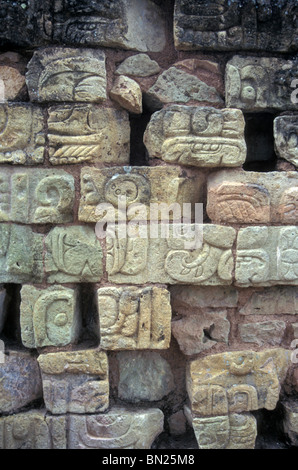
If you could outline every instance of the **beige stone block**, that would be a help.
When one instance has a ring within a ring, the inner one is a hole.
[[[0,418],[0,449],[5,449],[10,450],[15,449],[50,449],[54,448],[52,445],[51,435],[47,424],[44,410],[31,410],[29,411],[20,413]]]
[[[19,54],[15,52],[7,52],[0,55],[0,78],[3,82],[4,87],[2,99],[3,97],[5,101],[25,101],[27,93],[25,79],[26,59]]]
[[[161,70],[157,62],[151,59],[147,54],[142,53],[131,56],[127,57],[117,68],[115,72],[116,75],[126,75],[140,77],[148,77],[156,74],[160,72]]]
[[[237,109],[217,109],[209,107],[201,107],[177,105],[172,105],[153,114],[144,135],[144,142],[151,158],[159,158],[169,163],[176,163],[188,166],[211,167],[239,167],[244,163],[246,156],[246,146],[244,138],[244,118],[242,112]]]
[[[40,49],[35,51],[31,60],[28,65],[28,70],[26,77],[30,100],[34,102],[100,102],[106,99],[106,79],[105,56],[104,52],[98,49],[77,49],[54,47]]]
[[[266,223],[296,224],[298,221],[298,176],[296,172],[273,172],[267,173],[251,172],[247,172],[240,170],[223,170],[209,176],[208,181],[208,189],[207,212],[209,217],[213,223],[236,223],[243,224]]]
[[[143,110],[142,105],[142,92],[140,87],[138,83],[134,80],[130,78],[123,75],[119,75],[121,76],[117,77],[110,92],[110,97],[115,101],[121,106],[129,112],[133,114],[141,114]]]
[[[278,155],[289,162],[298,167],[298,133],[297,129],[298,125],[298,114],[294,115],[288,115],[279,116],[274,119],[274,139],[275,149]]]
[[[54,414],[77,413],[81,414],[102,412],[106,411],[109,405],[109,390],[108,359],[105,352],[97,349],[66,352],[58,352],[39,355],[38,362],[41,370],[43,389],[43,396],[47,410]]]
[[[284,336],[286,328],[286,322],[279,320],[273,321],[269,320],[263,322],[243,323],[238,326],[240,338],[244,343],[255,343],[259,346],[280,346]]]
[[[189,311],[195,312],[197,311],[201,311],[206,308],[232,308],[237,307],[238,299],[238,291],[233,287],[228,286],[224,287],[217,287],[183,286],[175,285],[170,287],[171,300],[171,304],[174,310],[183,315]]]
[[[257,352],[247,350],[226,352],[190,361],[188,366],[186,383],[192,411],[194,415],[202,417],[207,416],[219,416],[256,410],[262,408],[273,410],[279,400],[280,388],[290,365],[290,352],[280,348],[268,349]]]
[[[170,295],[167,289],[156,287],[147,287],[143,288],[131,287],[104,287],[97,290],[97,305],[99,317],[100,331],[100,344],[102,348],[110,350],[133,349],[165,349],[169,347],[171,336],[171,314]]]
[[[268,288],[262,291],[253,292],[249,299],[246,302],[239,312],[242,315],[293,315],[298,314],[298,292],[296,287],[284,286],[279,286],[277,287]]]
[[[76,342],[80,331],[80,322],[77,297],[77,290],[55,285],[42,290],[29,285],[23,285],[21,292],[20,320],[22,341],[25,347],[32,348],[38,348],[46,346],[64,346]]]
[[[237,285],[244,287],[252,285],[259,286],[266,286],[282,284],[289,285],[297,285],[298,281],[297,239],[298,234],[298,230],[296,226],[282,227],[271,227],[259,226],[240,229],[237,241],[236,266],[235,274]]]
[[[82,104],[67,104],[63,105],[53,106],[49,108],[48,126],[49,154],[49,160],[52,165],[84,163],[121,164],[129,164],[130,140],[130,128],[128,114],[122,110],[115,110],[111,108],[104,108],[98,105]]]
[[[290,441],[293,446],[298,446],[298,405],[297,400],[293,399],[289,399],[282,402],[282,407],[284,412],[283,427],[285,434],[289,437]]]

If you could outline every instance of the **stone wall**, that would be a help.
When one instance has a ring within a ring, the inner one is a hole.
[[[298,101],[297,22],[298,8],[295,0],[254,1],[136,0],[103,1],[75,0],[1,1],[0,53],[0,180],[0,448],[7,449],[220,449],[288,448],[298,446],[298,319],[298,244],[297,105]],[[177,236],[178,223],[173,214],[168,226],[159,212],[154,220],[155,236],[140,236],[152,221],[152,207],[191,207],[187,228],[198,229],[195,207],[204,207],[199,229],[203,227],[201,243],[187,245],[187,236]],[[126,202],[124,215],[129,226],[134,221],[139,236],[122,236],[123,207],[118,202]],[[115,232],[105,230],[112,227],[116,216]],[[165,237],[161,227],[170,227]]]

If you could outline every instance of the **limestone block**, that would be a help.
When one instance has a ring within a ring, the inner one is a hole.
[[[58,286],[52,286],[45,289],[39,289],[29,285],[23,285],[21,291],[21,296],[20,317],[22,341],[25,347],[32,348],[37,348],[47,346],[62,346],[76,342],[80,331],[80,322],[77,298],[77,292],[75,289]]]
[[[285,333],[286,325],[285,321],[278,320],[274,321],[268,320],[270,321],[257,322],[240,324],[238,327],[241,340],[245,343],[255,343],[259,346],[269,345],[272,346],[280,346]]]
[[[40,49],[35,51],[28,65],[28,71],[26,75],[26,79],[30,100],[34,102],[78,102],[102,102],[106,97],[106,79],[105,56],[103,51],[96,49],[77,49],[53,47]]]
[[[105,414],[85,415],[79,415],[71,414],[68,418],[68,427],[69,431],[68,440],[68,449],[150,449],[154,440],[163,430],[163,425],[164,419],[162,411],[156,408],[148,409],[129,410],[119,407],[114,407]]]
[[[51,223],[63,223],[72,222],[73,218],[74,190],[74,180],[73,176],[62,170],[40,169],[38,172],[34,169],[17,169],[6,168],[1,171],[0,180],[0,192],[1,196],[0,209],[0,221],[7,221],[18,222],[27,224],[34,223],[40,224]]]
[[[274,141],[276,153],[282,158],[286,160],[294,165],[298,168],[298,133],[297,129],[298,125],[298,115],[286,115],[284,116],[279,116],[274,119]]]
[[[97,290],[97,305],[99,317],[100,331],[100,344],[103,349],[113,350],[122,349],[165,349],[169,347],[171,336],[171,313],[170,296],[167,289],[156,287],[147,287],[143,288],[131,287],[104,287]]]
[[[134,80],[130,78],[123,75],[119,75],[121,76],[117,77],[110,92],[110,97],[115,101],[121,106],[129,112],[133,114],[141,114],[143,110],[142,105],[142,91],[138,83]]]
[[[53,106],[49,108],[48,127],[49,155],[49,160],[52,165],[82,163],[86,162],[90,163],[129,164],[130,140],[130,128],[128,114],[124,111],[87,104],[65,104],[63,105]]]
[[[298,222],[298,177],[297,173],[293,171],[283,172],[273,172],[267,173],[224,170],[211,174],[208,179],[208,187],[207,212],[209,217],[213,223],[236,223],[243,224],[266,223],[295,224]]]
[[[40,372],[36,358],[27,351],[21,351],[7,350],[6,347],[5,361],[0,363],[0,413],[14,412],[34,401],[42,397],[42,386]]]
[[[5,99],[2,101],[25,101],[27,93],[25,78],[26,61],[24,57],[19,54],[15,52],[7,52],[0,55],[0,80],[2,80],[4,85],[3,96],[0,97]]]
[[[298,405],[297,400],[293,399],[289,399],[282,402],[282,406],[284,413],[283,428],[285,433],[288,437],[290,441],[293,446],[298,446]]]
[[[43,396],[47,410],[54,414],[77,413],[81,414],[102,412],[106,411],[109,405],[109,389],[108,366],[108,359],[106,353],[97,349],[89,350],[65,352],[58,352],[46,354],[41,354],[38,358],[38,362],[41,370],[43,389]]]
[[[0,259],[0,283],[20,283],[33,282],[40,283],[43,278],[43,236],[33,232],[30,227],[12,224],[0,223],[0,238],[1,242]]]
[[[209,416],[221,416],[233,413],[240,413],[265,408],[273,411],[279,399],[280,385],[284,380],[290,363],[290,356],[289,351],[280,348],[263,350],[258,352],[250,351],[240,351],[226,352],[190,361],[187,370],[187,388],[193,414],[200,417]]]
[[[102,249],[99,241],[96,237],[94,229],[88,226],[70,226],[66,227],[54,227],[45,238],[45,271],[48,276],[47,283],[85,282],[98,282],[102,276],[103,272],[102,259]]]
[[[173,309],[180,314],[185,314],[185,311],[200,311],[206,308],[232,308],[237,307],[238,299],[238,291],[233,287],[228,286],[224,287],[216,286],[218,287],[183,286],[175,285],[170,287],[171,303]]]
[[[141,53],[129,57],[124,60],[116,69],[115,74],[120,75],[126,75],[140,77],[148,77],[159,73],[161,69],[156,61],[151,59],[147,54]]]
[[[226,106],[229,108],[238,108],[248,112],[283,110],[296,110],[296,105],[291,99],[291,84],[294,79],[298,77],[298,62],[295,60],[286,60],[277,58],[255,57],[247,57],[235,56],[227,63],[225,80],[226,86]]]
[[[222,75],[219,70],[218,64],[214,62],[195,59],[187,59],[176,63],[160,75],[152,87],[144,93],[144,102],[151,111],[155,111],[162,108],[164,105],[172,103],[193,104],[200,104],[212,106],[215,105],[224,105],[223,93]]]
[[[211,167],[233,167],[242,166],[246,157],[246,146],[244,136],[244,118],[242,112],[236,109],[217,109],[209,107],[200,107],[177,105],[172,105],[161,111],[154,113],[147,127],[144,137],[144,142],[151,158],[159,158],[169,163],[177,163],[188,166]]]
[[[34,164],[43,163],[44,159],[45,145],[44,112],[40,107],[29,104],[5,103],[0,103],[0,120],[1,124],[0,139],[0,163],[25,164]]]
[[[6,320],[7,312],[8,301],[8,297],[6,289],[2,286],[0,286],[0,333],[1,333],[4,326],[5,320]]]
[[[125,204],[127,209],[126,214],[127,220],[147,219],[150,215],[149,208],[151,204],[159,205],[160,210],[162,203],[169,205],[176,203],[180,204],[191,203],[193,208],[194,204],[204,200],[202,195],[204,182],[204,175],[182,173],[180,167],[163,167],[119,167],[100,169],[92,167],[83,168],[81,172],[81,197],[79,209],[79,220],[86,222],[95,222],[107,219],[106,211],[102,209],[98,210],[97,206],[103,204],[115,214],[115,220],[123,220],[123,215],[119,214],[123,210],[118,211],[119,199]],[[142,211],[138,216],[138,204],[144,205],[146,214]]]
[[[174,36],[176,49],[181,50],[247,50],[281,52],[288,52],[297,50],[297,27],[293,19],[296,9],[295,0],[287,0],[283,2],[257,3],[253,0],[249,0],[242,3],[236,0],[216,0],[211,3],[192,0],[176,0],[174,15]]]
[[[261,226],[257,227],[248,227],[240,230],[238,234],[237,244],[235,277],[238,286],[244,287],[252,285],[259,286],[266,286],[283,284],[288,285],[297,285],[298,281],[297,246],[298,229],[294,226],[284,227],[270,227]]]
[[[230,323],[227,318],[227,311],[223,309],[210,309],[210,311],[187,316],[172,322],[172,332],[177,341],[182,352],[187,355],[197,354],[212,347],[219,342],[228,343],[228,339],[230,330]]]
[[[138,403],[142,401],[156,401],[160,400],[169,394],[175,387],[173,374],[170,365],[159,353],[148,351],[124,351],[117,354],[120,375],[118,389],[118,397],[127,402],[134,403]]]
[[[263,291],[257,291],[253,293],[239,312],[242,315],[260,315],[258,314],[267,315],[293,315],[298,314],[298,292],[296,287],[284,286],[279,286],[277,287],[268,288]]]

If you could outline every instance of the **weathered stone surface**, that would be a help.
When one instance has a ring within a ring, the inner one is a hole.
[[[108,359],[105,352],[97,349],[91,350],[64,352],[58,352],[47,354],[43,354],[38,357],[38,362],[41,370],[43,390],[43,396],[47,410],[54,414],[75,413],[83,414],[88,413],[96,413],[106,411],[109,405],[109,389],[108,366]]]
[[[268,288],[263,291],[259,292],[258,291],[254,292],[243,307],[239,312],[242,315],[260,315],[258,314],[267,315],[293,315],[298,314],[298,293],[297,288],[288,286],[282,287],[276,287]]]
[[[171,415],[168,420],[169,427],[169,431],[172,436],[176,436],[183,435],[186,431],[186,418],[183,411],[181,410]]]
[[[270,321],[248,323],[240,324],[238,327],[241,340],[246,343],[255,343],[259,346],[269,345],[272,346],[278,346],[281,344],[284,334],[285,334],[286,324],[284,321],[278,320],[274,321],[268,320]]]
[[[0,55],[0,82],[4,87],[3,92],[3,96],[0,96],[1,100],[6,101],[25,101],[27,93],[25,78],[26,60],[19,54],[15,52],[7,52]]]
[[[174,379],[169,363],[157,353],[148,351],[137,352],[123,351],[118,354],[119,367],[120,379],[119,377],[118,394],[119,398],[130,403],[138,403],[142,401],[157,401],[168,395],[175,388]]]
[[[226,308],[224,307],[232,308],[237,306],[238,298],[238,291],[232,287],[217,287],[183,286],[175,285],[170,287],[171,300],[171,304],[174,310],[180,314],[184,314],[185,310],[195,312],[201,309],[210,307],[213,308]]]
[[[290,115],[288,116],[278,116],[274,121],[274,139],[275,149],[278,155],[282,158],[293,164],[298,168],[298,133],[297,129],[298,125],[298,115]]]
[[[182,352],[187,355],[197,354],[212,347],[219,342],[228,343],[228,339],[230,330],[230,323],[227,318],[227,311],[222,309],[210,309],[210,311],[187,316],[172,322],[172,332],[177,341]]]
[[[66,104],[64,105],[53,106],[49,108],[48,127],[49,153],[49,160],[51,164],[56,165],[61,164],[90,163],[129,164],[130,138],[130,128],[128,114],[124,111],[87,104]]]
[[[155,439],[163,430],[163,423],[164,419],[162,411],[154,408],[150,409],[127,410],[120,407],[115,407],[105,414],[87,415],[69,415],[67,428],[69,429],[68,444],[68,449],[150,449],[152,444]]]
[[[161,69],[156,61],[151,59],[147,54],[141,53],[142,54],[137,54],[129,57],[124,60],[117,68],[115,73],[119,75],[127,75],[139,77],[146,77],[154,75],[160,72]]]
[[[296,105],[291,99],[291,84],[298,76],[298,62],[295,60],[286,60],[272,57],[268,58],[264,57],[247,57],[235,56],[227,63],[225,80],[226,86],[226,106],[229,108],[238,108],[247,111],[296,110]]]
[[[193,417],[189,408],[186,412],[190,423],[193,427],[198,444],[199,449],[254,449],[257,435],[257,422],[255,417],[249,413],[232,413],[227,416],[203,417]]]
[[[157,79],[155,83],[149,90],[144,93],[144,101],[150,110],[155,111],[161,109],[165,104],[174,103],[180,103],[185,104],[191,102],[207,104],[211,106],[215,105],[223,105],[222,81],[222,77],[217,68],[217,64],[213,63],[213,67],[210,67],[210,61],[192,59],[179,62],[175,64],[161,74]]]
[[[115,212],[115,218],[119,217],[122,221],[124,216],[118,213],[118,204],[119,198],[125,202],[123,198],[126,198],[127,220],[133,219],[137,220],[137,210],[139,204],[143,204],[146,208],[146,215],[142,212],[138,215],[139,219],[147,220],[150,215],[149,208],[150,204],[158,204],[165,203],[169,205],[176,203],[181,205],[186,202],[193,204],[202,200],[202,194],[204,182],[204,175],[190,174],[189,176],[178,167],[118,167],[101,169],[88,167],[81,170],[81,197],[79,211],[79,220],[86,222],[95,222],[103,220],[107,211],[97,209],[98,204],[105,204],[106,208],[111,209],[111,213]]]
[[[236,223],[243,224],[266,223],[296,224],[298,221],[298,173],[289,171],[287,172],[274,172],[266,173],[239,171],[224,170],[208,176],[208,196],[206,209],[209,217],[213,223]]]
[[[250,227],[242,229],[238,232],[235,277],[238,285],[245,287],[251,285],[267,286],[276,284],[297,285],[298,281],[298,272],[297,249],[298,232],[297,227],[293,226],[285,227],[268,227],[260,226],[258,227]]]
[[[8,297],[6,289],[4,287],[0,286],[0,333],[1,333],[4,326],[5,320],[6,320],[7,312]]]
[[[100,331],[100,344],[102,348],[107,349],[165,349],[169,347],[171,336],[171,313],[170,296],[167,289],[156,287],[146,287],[142,288],[130,287],[104,287],[97,290],[97,305],[99,317]]]
[[[72,175],[62,170],[41,169],[37,171],[33,169],[15,169],[6,168],[1,170],[0,183],[1,183],[0,190],[1,197],[0,208],[0,221],[10,221],[23,223],[27,224],[32,223],[42,224],[49,223],[63,223],[72,222],[73,218],[74,192],[74,179]]]
[[[0,254],[0,282],[5,283],[14,282],[12,283],[34,282],[38,283],[42,281],[43,277],[43,263],[42,259],[43,243],[43,239],[42,235],[33,232],[30,227],[12,224],[8,224],[0,223],[0,230],[1,249]]]
[[[22,351],[6,350],[5,359],[4,363],[0,363],[0,412],[3,413],[16,411],[27,405],[37,399],[42,398],[42,387],[41,378],[37,361],[35,357],[28,352]]]
[[[297,6],[294,0],[288,0],[280,2],[257,3],[253,0],[249,0],[241,3],[237,0],[216,0],[212,3],[193,0],[176,0],[174,16],[174,35],[176,48],[180,50],[250,50],[281,52],[294,51],[298,49],[297,36],[297,27],[293,18],[297,12]]]
[[[0,163],[27,164],[32,164],[43,163],[44,159],[45,145],[44,112],[41,108],[27,103],[18,104],[14,103],[7,104],[0,103],[0,123],[1,128],[0,133]]]
[[[49,47],[44,49],[36,50],[28,65],[28,71],[26,75],[26,80],[31,101],[36,102],[77,102],[100,102],[106,98],[106,79],[105,54],[101,50],[89,49],[78,49]]]
[[[97,239],[93,228],[86,226],[70,226],[66,227],[54,227],[45,238],[45,246],[46,250],[45,257],[45,271],[48,276],[47,283],[85,282],[99,282],[103,274],[102,257],[102,249],[100,243]]]
[[[283,429],[285,433],[288,437],[290,441],[293,446],[298,446],[298,404],[297,400],[293,399],[289,399],[282,402],[282,407],[284,411]]]
[[[147,127],[144,137],[144,142],[151,158],[160,158],[166,162],[205,167],[234,167],[240,166],[244,163],[246,156],[246,146],[244,138],[244,120],[242,112],[236,109],[224,109],[220,110],[213,108],[176,105],[172,105],[161,111],[154,113]]]
[[[77,340],[80,330],[80,322],[76,290],[60,286],[52,286],[46,289],[38,289],[30,285],[23,285],[21,292],[20,320],[22,341],[25,347],[32,348],[37,348],[47,346],[62,346],[73,343]]]
[[[123,75],[119,75],[121,76],[117,77],[110,92],[110,97],[115,101],[121,106],[129,112],[135,114],[141,114],[143,110],[142,105],[142,92],[140,87],[138,83],[134,80],[130,78]]]
[[[232,413],[240,413],[263,408],[274,410],[279,399],[280,385],[285,378],[290,362],[290,355],[288,350],[278,349],[269,349],[257,352],[251,351],[236,351],[207,356],[190,362],[187,371],[187,388],[191,404],[192,412],[197,416],[220,416]]]

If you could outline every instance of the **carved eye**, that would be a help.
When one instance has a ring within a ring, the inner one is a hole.
[[[254,101],[256,98],[256,94],[255,89],[251,86],[247,86],[242,89],[242,93],[241,94],[242,100],[247,101]]]

